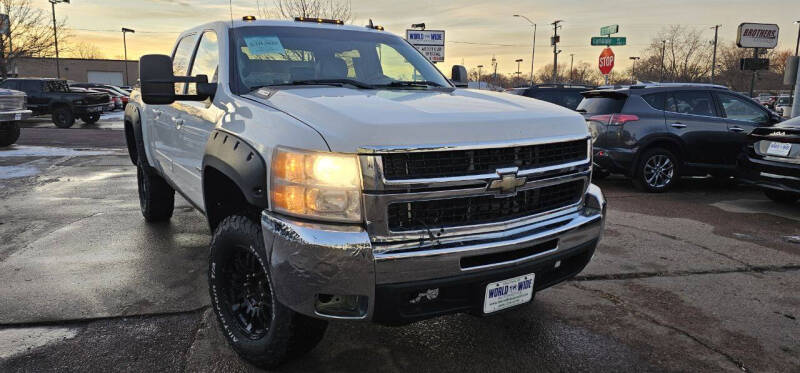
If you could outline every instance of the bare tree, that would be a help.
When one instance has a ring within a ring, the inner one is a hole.
[[[95,44],[88,42],[82,41],[75,44],[69,46],[70,54],[72,56],[83,59],[101,59],[106,57],[101,50]]]
[[[5,79],[19,57],[48,57],[54,55],[54,40],[52,23],[46,13],[42,10],[31,6],[31,0],[0,0],[0,12],[8,14],[10,22],[9,29],[9,35],[0,37],[0,76]],[[70,36],[64,27],[65,21],[58,22],[59,34],[59,42],[65,42]]]
[[[321,18],[336,19],[348,22],[352,20],[351,4],[350,0],[276,0],[275,2],[277,9],[278,15],[283,18],[305,17],[310,18]]]
[[[686,82],[698,82],[707,81],[710,73],[712,46],[703,38],[701,30],[679,25],[673,25],[664,29],[651,41],[650,45],[641,54],[641,59],[636,64],[636,75],[639,80],[662,81],[662,58],[663,60],[663,81]],[[626,75],[630,77],[630,71]]]

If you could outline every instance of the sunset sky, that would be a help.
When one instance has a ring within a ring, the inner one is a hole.
[[[628,46],[614,48],[617,55],[617,69],[627,67],[628,57],[637,55],[662,28],[675,24],[700,28],[709,40],[713,39],[712,25],[721,23],[720,36],[722,42],[735,41],[737,25],[742,22],[777,23],[780,27],[780,48],[794,49],[798,28],[792,22],[800,19],[800,0],[673,0],[668,2],[647,0],[588,1],[580,0],[477,1],[469,0],[450,1],[430,0],[424,1],[352,0],[353,24],[364,25],[371,18],[374,23],[385,26],[387,31],[402,35],[411,23],[425,22],[429,29],[446,29],[446,63],[437,64],[442,71],[449,72],[450,65],[464,63],[469,69],[481,64],[488,66],[494,53],[498,60],[499,72],[507,73],[517,70],[515,59],[524,58],[521,69],[523,76],[530,71],[530,61],[532,28],[522,19],[511,16],[518,13],[526,16],[538,24],[535,64],[537,70],[554,58],[548,40],[552,33],[551,22],[557,19],[563,20],[559,62],[569,61],[570,54],[574,54],[575,62],[586,61],[594,65],[602,48],[589,46],[590,36],[599,36],[599,27],[610,24],[620,24],[620,36],[628,37]],[[137,34],[128,36],[128,53],[131,60],[148,53],[168,53],[176,37],[181,30],[209,21],[229,18],[228,0],[140,0],[130,1],[108,0],[72,0],[72,4],[57,4],[56,9],[58,18],[65,17],[77,41],[84,40],[99,46],[106,58],[116,58],[122,55],[121,27],[134,28]],[[233,17],[251,14],[256,15],[258,6],[275,9],[273,0],[233,0]],[[32,0],[35,4],[50,12],[49,5],[46,0]]]

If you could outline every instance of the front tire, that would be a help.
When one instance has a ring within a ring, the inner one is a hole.
[[[665,192],[671,188],[677,180],[679,176],[678,159],[672,152],[662,148],[654,148],[644,152],[639,159],[634,174],[633,181],[635,186],[642,191],[653,193],[661,193]]]
[[[54,109],[52,115],[52,120],[55,125],[59,128],[69,128],[75,123],[75,118],[73,113],[70,108],[65,106],[61,106]]]
[[[290,358],[299,356],[311,350],[322,338],[327,327],[327,322],[298,314],[282,304],[275,297],[260,225],[243,216],[228,216],[215,229],[211,245],[208,278],[210,295],[214,311],[230,345],[241,357],[262,368],[274,368]]]
[[[11,123],[1,124],[0,122],[0,147],[5,147],[15,143],[18,139],[20,135],[20,130],[19,126],[17,122],[9,122]]]
[[[800,193],[796,193],[792,192],[775,190],[771,189],[765,189],[764,194],[770,199],[775,202],[780,203],[790,204],[800,200]]]
[[[86,114],[81,116],[81,120],[87,124],[93,124],[100,120],[100,114],[94,113],[90,114]]]
[[[147,222],[157,222],[169,220],[173,214],[174,206],[174,197],[175,191],[165,180],[146,165],[141,162],[137,168],[137,174],[138,190],[141,212]]]

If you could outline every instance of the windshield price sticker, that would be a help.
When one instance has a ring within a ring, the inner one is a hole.
[[[245,37],[244,40],[250,53],[254,55],[284,54],[285,51],[278,37],[274,36],[254,36],[252,37]]]

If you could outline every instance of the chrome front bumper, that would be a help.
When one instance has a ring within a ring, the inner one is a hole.
[[[383,253],[377,251],[367,231],[361,227],[316,224],[298,221],[266,211],[262,215],[263,234],[269,257],[273,289],[278,300],[298,313],[324,318],[369,319],[373,316],[376,286],[425,280],[439,279],[511,267],[553,256],[601,238],[605,222],[606,202],[598,186],[590,185],[586,193],[583,206],[575,211],[525,226],[498,232],[462,236],[463,245],[420,251]],[[461,267],[461,258],[501,252],[532,246],[557,239],[557,245],[550,250],[524,257],[466,269]],[[317,308],[318,294],[359,296],[367,300],[364,312],[357,316],[340,316],[320,313]]]

